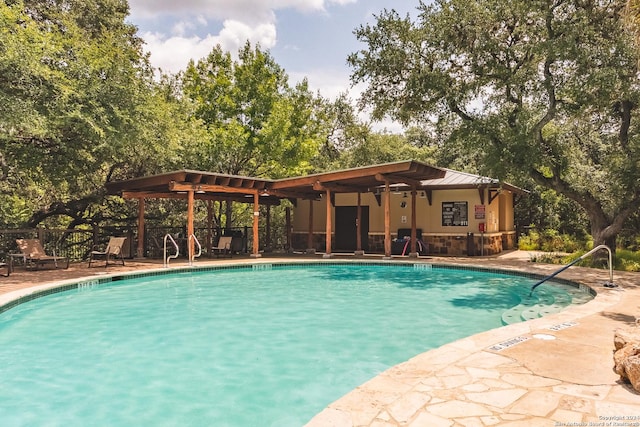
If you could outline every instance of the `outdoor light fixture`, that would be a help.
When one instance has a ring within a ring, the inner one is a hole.
[[[202,188],[202,186],[198,186],[196,190],[196,193],[200,194],[204,194],[205,192]]]

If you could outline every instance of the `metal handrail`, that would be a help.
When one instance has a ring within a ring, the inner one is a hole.
[[[192,265],[194,259],[201,256],[202,254],[202,248],[200,243],[195,235],[196,234],[190,234],[188,238],[189,263],[189,265]],[[191,243],[192,239],[198,247],[198,251],[197,255],[193,255],[191,251]]]
[[[585,258],[590,255],[601,249],[605,249],[608,251],[609,273],[609,282],[606,282],[603,286],[611,288],[618,286],[613,283],[612,253],[612,251],[608,246],[604,245],[599,245],[588,252],[584,254],[572,262],[550,275],[544,278],[532,286],[529,297],[531,297],[534,289],[546,281],[554,277]]]
[[[179,255],[179,247],[172,236],[170,234],[166,234],[164,237],[163,242],[163,267],[167,268],[169,265],[169,260],[177,258]],[[167,240],[170,240],[175,248],[176,250],[176,254],[167,256]]]

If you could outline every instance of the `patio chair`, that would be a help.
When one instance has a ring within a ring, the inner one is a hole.
[[[105,257],[105,267],[109,266],[109,261],[110,257],[115,260],[119,257],[123,266],[125,265],[122,249],[126,239],[126,237],[110,237],[109,241],[104,251],[98,250],[96,246],[90,253],[89,268],[96,257]]]
[[[220,255],[231,257],[231,248],[232,236],[221,236],[218,241],[217,246],[211,248],[214,254],[218,257],[222,256]]]
[[[22,258],[25,267],[33,266],[37,270],[41,264],[42,265],[52,263],[58,268],[58,262],[61,261],[65,264],[64,269],[69,268],[69,258],[55,255],[47,255],[39,240],[40,239],[16,239],[17,246],[21,253],[19,254],[10,254],[15,258]]]

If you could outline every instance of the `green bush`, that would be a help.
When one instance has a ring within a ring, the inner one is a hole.
[[[518,242],[519,249],[524,250],[538,250],[546,252],[561,252],[572,253],[585,248],[586,242],[580,241],[574,237],[566,234],[560,234],[557,230],[551,229],[544,230],[540,233],[532,229],[525,235],[521,235]]]
[[[535,230],[531,230],[525,235],[520,235],[518,242],[518,248],[521,250],[539,250],[538,243],[539,235]]]
[[[634,251],[622,249],[616,251],[614,266],[615,270],[634,272],[640,272],[640,251]]]

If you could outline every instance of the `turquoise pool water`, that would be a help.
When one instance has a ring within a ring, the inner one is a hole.
[[[128,279],[54,294],[14,307],[0,315],[0,419],[4,426],[301,426],[332,401],[391,366],[439,345],[505,324],[504,315],[519,307],[529,314],[535,308],[539,314],[556,311],[569,304],[588,300],[591,296],[567,285],[541,286],[530,300],[528,296],[533,279],[479,271],[387,265],[332,264],[299,266],[228,269]]]

